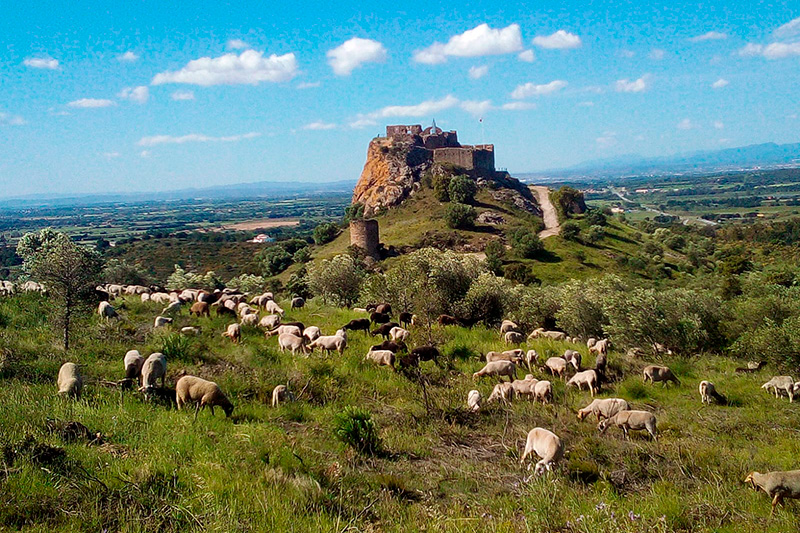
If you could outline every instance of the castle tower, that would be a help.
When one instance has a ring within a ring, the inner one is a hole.
[[[350,223],[350,241],[351,245],[359,247],[365,251],[366,255],[376,260],[380,260],[379,247],[379,225],[377,220],[371,219],[363,219],[359,220],[352,220]]]

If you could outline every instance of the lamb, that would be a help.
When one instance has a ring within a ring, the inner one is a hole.
[[[163,309],[161,314],[164,315],[179,314],[182,305],[181,302],[172,302]]]
[[[131,383],[137,379],[140,387],[142,383],[142,378],[141,373],[145,358],[141,356],[138,350],[129,350],[124,357],[125,380],[129,383]]]
[[[543,380],[541,381],[537,381],[534,388],[535,399],[542,402],[544,404],[551,403],[553,399],[553,394],[551,381]]]
[[[773,392],[777,399],[781,393],[787,393],[791,403],[793,402],[794,390],[794,379],[790,376],[775,376],[760,387],[768,392]]]
[[[140,392],[148,393],[156,387],[157,380],[160,378],[162,387],[165,387],[166,365],[166,358],[163,353],[155,352],[148,357],[143,363],[141,372],[142,380],[142,384],[139,389]]]
[[[563,358],[574,367],[576,371],[580,371],[581,362],[582,358],[581,354],[575,350],[567,349],[564,354]]]
[[[345,337],[338,335],[332,336],[320,336],[312,342],[307,345],[313,351],[314,348],[319,347],[323,351],[327,353],[334,351],[336,351],[340,354],[342,354],[347,345],[347,341]]]
[[[118,318],[119,316],[115,309],[111,305],[108,301],[101,301],[98,306],[98,315],[108,321],[113,318]]]
[[[79,399],[81,394],[83,384],[83,380],[77,365],[71,362],[66,362],[60,368],[57,379],[58,393],[60,395],[67,396]]]
[[[699,386],[699,390],[701,397],[701,403],[707,403],[711,405],[712,399],[719,404],[723,404],[727,401],[725,397],[716,391],[716,389],[713,383],[704,380],[700,382]]]
[[[291,299],[290,307],[292,310],[297,309],[303,308],[305,305],[305,300],[301,297],[295,297]]]
[[[519,328],[517,324],[509,320],[503,320],[501,324],[500,331],[501,334],[504,334],[510,331],[514,331],[518,332]]]
[[[319,327],[315,326],[309,326],[303,330],[302,336],[310,342],[315,340],[321,336],[321,332]]]
[[[196,326],[189,326],[181,328],[180,333],[189,336],[196,336],[200,335],[201,331],[201,328]]]
[[[500,377],[505,376],[509,376],[509,382],[513,381],[516,373],[516,366],[513,362],[507,361],[495,361],[487,363],[480,371],[473,373],[473,379],[475,379],[486,376],[496,376]]]
[[[567,368],[567,362],[563,358],[559,357],[550,357],[545,363],[546,368],[550,371],[553,376],[557,375],[563,379],[565,375]]]
[[[608,427],[613,425],[622,429],[626,439],[629,439],[629,430],[647,430],[652,438],[657,441],[657,424],[656,417],[648,411],[630,410],[620,411],[613,416],[599,422],[598,429],[602,435]]]
[[[666,386],[667,382],[671,381],[680,386],[680,382],[678,379],[668,367],[655,365],[649,365],[643,369],[643,379],[645,383],[649,380],[651,383],[662,382],[662,385]]]
[[[279,325],[281,321],[281,317],[279,315],[272,314],[264,316],[260,319],[259,324],[260,326],[269,330],[273,330]]]
[[[595,399],[588,405],[577,412],[577,419],[584,420],[587,416],[591,414],[595,415],[598,423],[602,419],[612,417],[621,411],[630,410],[630,406],[626,400],[618,398],[609,398],[605,399]]]
[[[232,324],[228,325],[226,331],[222,333],[222,337],[227,337],[234,343],[239,343],[241,339],[241,327],[237,322]]]
[[[265,308],[268,313],[273,314],[277,314],[281,316],[284,316],[284,311],[278,304],[273,301],[275,300],[269,300],[266,304]]]
[[[295,325],[288,324],[284,324],[279,326],[273,330],[266,333],[265,335],[268,337],[276,335],[287,334],[292,334],[299,337],[302,337],[302,329]]]
[[[791,471],[775,471],[762,474],[755,471],[749,473],[743,482],[750,483],[751,487],[756,490],[760,489],[767,493],[772,499],[772,509],[770,517],[773,516],[776,506],[783,503],[783,498],[800,499],[800,470],[795,470]]]
[[[408,337],[411,333],[409,331],[403,328],[399,327],[395,327],[390,330],[390,336],[391,340],[396,341],[401,341],[405,342]]]
[[[161,316],[157,316],[154,321],[154,328],[158,328],[166,326],[172,323],[174,319],[167,317]]]
[[[369,319],[365,318],[355,319],[352,320],[342,327],[342,329],[347,330],[359,330],[369,333],[371,324]]]
[[[196,315],[198,318],[202,316],[210,317],[210,310],[208,302],[196,302],[190,307],[189,314],[192,315]]]
[[[609,343],[609,339],[603,339],[597,341],[594,345],[589,348],[590,353],[607,354]]]
[[[492,392],[487,400],[487,403],[491,403],[496,401],[500,401],[504,403],[509,403],[513,399],[514,391],[510,382],[502,382],[495,385]]]
[[[398,320],[401,325],[402,326],[407,329],[412,322],[413,317],[412,313],[406,312],[401,312],[398,317]]]
[[[592,369],[576,373],[567,383],[567,387],[571,385],[575,386],[580,390],[582,390],[585,384],[589,390],[592,396],[599,391],[599,387],[597,373]]]
[[[540,475],[547,471],[551,471],[554,464],[563,458],[564,452],[564,447],[560,438],[552,432],[540,427],[536,427],[528,433],[525,449],[520,461],[521,465],[533,451],[542,459],[535,464],[535,471],[536,475]]]
[[[512,353],[491,351],[487,353],[485,358],[486,362],[501,361],[510,361],[516,364],[520,364],[522,360],[521,356],[519,354],[512,352]]]
[[[514,344],[518,345],[525,342],[525,338],[523,334],[515,331],[509,331],[504,334],[504,339],[506,344]]]
[[[242,326],[247,326],[254,327],[258,326],[259,318],[257,314],[248,314],[241,317],[240,322]]]
[[[212,417],[214,414],[214,407],[218,406],[224,410],[226,417],[230,417],[234,407],[216,383],[193,376],[187,375],[180,378],[176,385],[176,391],[177,407],[180,411],[187,403],[191,402],[196,403],[195,416],[195,421],[200,410],[210,406]]]
[[[272,395],[272,407],[278,407],[281,403],[294,400],[294,396],[291,392],[286,385],[279,385],[274,388]]]
[[[380,350],[374,351],[370,350],[366,355],[365,359],[370,360],[380,365],[390,366],[394,371],[395,355],[392,351],[388,350]]]
[[[478,390],[472,390],[468,392],[467,404],[468,410],[472,412],[477,412],[481,409],[482,396]]]
[[[296,354],[297,350],[301,350],[306,353],[305,337],[299,336],[289,333],[285,333],[278,336],[278,345],[282,353],[287,349],[291,350],[292,356]]]

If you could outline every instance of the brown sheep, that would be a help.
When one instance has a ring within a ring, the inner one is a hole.
[[[206,407],[210,407],[212,415],[214,415],[214,407],[218,406],[222,408],[228,418],[230,416],[234,408],[232,404],[224,394],[216,383],[202,379],[198,377],[187,375],[179,379],[176,386],[177,408],[181,410],[183,406],[190,402],[196,403],[195,418],[196,419],[200,410]]]
[[[196,315],[198,318],[202,316],[210,317],[210,308],[208,302],[195,302],[190,308],[189,315]]]

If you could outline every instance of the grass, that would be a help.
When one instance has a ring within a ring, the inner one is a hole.
[[[635,532],[646,531],[794,531],[800,527],[796,502],[790,502],[769,521],[770,500],[741,483],[749,470],[795,469],[800,446],[796,433],[800,420],[797,405],[764,394],[759,387],[776,369],[765,369],[758,375],[736,375],[737,361],[715,356],[663,360],[677,372],[681,386],[643,385],[640,371],[650,360],[633,360],[613,352],[608,361],[624,378],[603,387],[601,397],[620,396],[658,416],[660,439],[655,443],[634,431],[629,442],[613,427],[600,437],[593,422],[578,422],[574,411],[590,402],[589,393],[568,389],[556,378],[554,406],[518,401],[509,406],[487,405],[478,415],[466,412],[467,391],[475,388],[488,398],[495,380],[472,381],[471,374],[483,365],[478,355],[503,346],[496,330],[449,327],[434,331],[442,343],[443,364],[421,363],[428,403],[424,402],[421,382],[363,360],[374,339],[354,332],[344,355],[296,357],[278,352],[275,338],[266,339],[257,329],[245,328],[242,343],[236,346],[220,336],[227,319],[178,317],[171,330],[192,324],[203,326],[201,335],[179,349],[180,358],[168,358],[168,384],[185,372],[215,380],[236,405],[231,419],[204,411],[195,423],[191,413],[145,402],[136,392],[123,394],[102,382],[122,378],[122,358],[127,350],[157,351],[169,336],[150,334],[150,323],[162,306],[126,300],[123,323],[106,326],[93,317],[84,320],[68,358],[54,346],[58,335],[41,316],[38,296],[24,295],[0,301],[0,312],[9,319],[0,337],[8,362],[0,370],[0,442],[5,464],[0,470],[0,530],[231,531],[293,530],[298,531],[370,530]],[[527,431],[536,426],[550,428],[563,438],[568,453],[557,473],[538,479],[518,463]],[[370,414],[381,443],[380,454],[364,455],[336,439],[336,420],[350,405]],[[304,309],[290,312],[287,319],[318,325],[328,334],[358,314],[322,306],[313,300]],[[80,363],[87,380],[79,402],[57,397],[54,378],[61,363],[67,359]],[[47,419],[74,420],[103,435],[104,445],[65,441],[47,429]],[[701,406],[697,389],[700,379],[710,379],[732,402],[732,406]],[[589,367],[594,361],[585,348],[548,340],[522,345],[549,356],[576,347]],[[275,409],[268,405],[273,387],[287,382],[298,400]]]

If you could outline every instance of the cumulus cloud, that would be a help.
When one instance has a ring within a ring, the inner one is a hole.
[[[614,87],[617,92],[623,92],[636,93],[644,91],[649,87],[649,76],[645,75],[638,79],[632,81],[626,78],[626,79],[617,80]]]
[[[665,56],[665,52],[663,49],[653,48],[650,53],[648,57],[653,60],[658,61],[662,60]]]
[[[361,129],[366,127],[378,125],[375,120],[369,118],[365,118],[361,117],[349,123],[349,127],[356,129]]]
[[[264,81],[271,82],[281,82],[290,80],[296,76],[298,71],[297,61],[293,52],[278,56],[274,54],[265,58],[262,51],[247,50],[238,55],[231,53],[215,58],[205,57],[191,61],[183,68],[177,71],[168,71],[157,74],[150,84],[157,85],[168,83],[180,83],[204,86],[242,84],[249,84],[254,85]]]
[[[523,47],[519,24],[512,24],[505,28],[493,29],[485,23],[461,34],[451,37],[447,43],[441,43],[437,42],[426,48],[415,52],[413,58],[417,63],[432,64],[438,64],[446,62],[448,57],[473,57],[513,53],[521,51]]]
[[[684,118],[677,124],[677,128],[680,130],[689,130],[694,128],[694,124],[692,122],[689,118]]]
[[[555,80],[545,84],[535,84],[530,82],[517,86],[511,94],[511,97],[515,99],[523,99],[534,96],[550,94],[561,90],[569,84],[563,80]]]
[[[67,104],[68,106],[76,108],[99,108],[108,107],[116,105],[112,100],[104,99],[83,98],[78,100],[72,101]]]
[[[180,144],[196,142],[206,143],[209,142],[237,142],[242,140],[256,138],[262,134],[255,132],[248,132],[250,133],[228,136],[216,137],[199,134],[189,134],[181,136],[160,135],[154,136],[144,136],[136,143],[140,146],[154,146],[162,144]]]
[[[331,123],[327,123],[320,121],[316,121],[303,126],[302,129],[307,130],[330,130],[335,129],[338,125]]]
[[[780,59],[792,56],[800,55],[800,41],[787,43],[783,42],[775,42],[765,45],[749,43],[738,51],[741,56],[762,56],[770,60]]]
[[[462,101],[459,106],[465,111],[470,114],[476,116],[480,116],[484,114],[493,109],[492,104],[490,100],[486,100],[482,101]]]
[[[368,117],[373,119],[395,117],[416,117],[429,116],[434,113],[455,107],[459,104],[459,100],[451,94],[444,98],[437,100],[429,100],[413,105],[401,106],[397,105],[385,107],[375,112],[368,115]]]
[[[373,62],[382,62],[386,60],[387,52],[382,43],[374,40],[354,37],[345,42],[341,45],[327,52],[328,62],[336,75],[343,76],[350,75],[353,70],[365,63]]]
[[[784,24],[773,31],[773,36],[777,39],[793,39],[796,37],[800,36],[800,17],[798,17],[785,24]]]
[[[145,103],[149,97],[149,90],[147,86],[140,86],[132,88],[129,87],[125,88],[117,94],[118,98],[130,100],[141,104]]]
[[[304,82],[300,83],[297,85],[297,89],[304,89],[315,88],[320,87],[321,83],[317,81],[318,82]]]
[[[729,85],[729,81],[725,79],[721,78],[717,80],[710,86],[715,89],[720,89],[725,87]]]
[[[484,65],[482,66],[473,66],[469,68],[468,74],[471,79],[478,79],[484,77],[488,72],[488,66]]]
[[[501,106],[501,109],[511,111],[521,111],[533,109],[537,107],[535,103],[529,102],[518,101],[514,102],[509,102]]]
[[[193,91],[179,91],[172,92],[171,99],[175,101],[183,101],[194,100],[195,96]]]
[[[240,39],[231,39],[227,41],[226,46],[229,50],[233,50],[244,49],[250,48],[250,45],[244,41]]]
[[[545,49],[573,49],[578,48],[583,44],[579,36],[564,30],[559,30],[552,34],[547,36],[536,36],[533,40],[533,44]]]
[[[139,56],[135,53],[132,51],[126,51],[126,52],[118,56],[117,55],[117,60],[121,62],[134,62],[138,60]]]
[[[533,50],[532,49],[528,49],[523,51],[518,54],[518,59],[521,61],[530,63],[534,61],[535,59],[535,55]]]
[[[690,38],[689,41],[694,42],[700,42],[718,40],[722,40],[727,39],[728,35],[726,33],[715,31],[709,31],[710,32]]]
[[[10,113],[0,112],[0,126],[5,125],[14,126],[18,126],[26,124],[26,122],[21,116],[9,114]]]
[[[32,68],[43,69],[55,70],[59,69],[59,61],[55,59],[47,57],[40,58],[29,58],[24,60],[23,63],[25,65]]]

